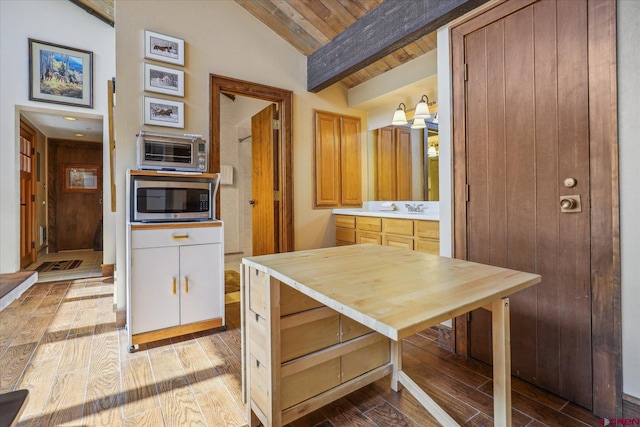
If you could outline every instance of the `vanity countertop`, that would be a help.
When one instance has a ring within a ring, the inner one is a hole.
[[[439,206],[438,202],[405,202],[401,201],[397,202],[392,202],[397,210],[381,210],[383,202],[386,204],[390,202],[371,201],[369,202],[364,202],[362,208],[336,208],[332,210],[332,214],[380,217],[402,219],[430,220],[435,221],[439,221]],[[409,212],[406,206],[408,204],[414,206],[423,205],[420,212]]]

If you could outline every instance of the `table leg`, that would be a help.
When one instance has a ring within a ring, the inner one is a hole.
[[[494,421],[494,426],[499,426],[510,427],[512,414],[511,407],[511,369],[510,336],[509,301],[508,297],[492,302],[492,309],[493,358]]]
[[[391,354],[391,361],[393,365],[393,368],[391,376],[391,389],[396,392],[402,390],[402,385],[398,382],[399,376],[399,372],[402,371],[402,340],[397,341],[391,340],[391,346],[390,350]]]

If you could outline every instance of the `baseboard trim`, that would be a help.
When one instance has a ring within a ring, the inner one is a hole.
[[[103,264],[101,265],[102,271],[102,276],[105,277],[114,277],[115,268],[115,264]]]
[[[635,397],[627,394],[623,394],[623,418],[628,419],[640,419],[640,398]]]

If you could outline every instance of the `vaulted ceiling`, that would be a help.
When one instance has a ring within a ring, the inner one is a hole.
[[[234,0],[241,6],[307,57],[313,54],[343,32],[367,13],[379,6],[385,0]],[[357,70],[340,80],[345,87],[351,88],[436,48],[436,35],[433,31],[361,69]],[[114,25],[114,0],[69,0],[110,25]]]

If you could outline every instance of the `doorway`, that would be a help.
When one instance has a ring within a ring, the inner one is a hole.
[[[293,212],[292,159],[291,125],[292,121],[292,92],[287,90],[272,87],[215,75],[211,75],[210,87],[211,93],[211,130],[210,139],[211,143],[210,164],[213,171],[221,171],[221,97],[229,97],[242,96],[262,100],[274,105],[277,117],[275,126],[280,128],[272,146],[268,147],[274,151],[269,155],[279,165],[272,171],[273,194],[262,195],[274,201],[278,199],[274,206],[275,211],[273,217],[273,235],[263,237],[274,242],[273,253],[294,251]],[[220,204],[221,190],[217,194],[216,209],[216,217],[220,218]],[[251,157],[256,157],[254,152]]]
[[[102,166],[104,154],[102,116],[77,112],[29,107],[18,107],[21,138],[18,142],[21,153],[27,134],[32,135],[31,159],[32,165],[33,200],[31,238],[31,246],[35,248],[32,258],[26,263],[21,263],[21,269],[36,270],[44,264],[69,259],[83,259],[82,263],[72,269],[40,271],[41,279],[56,273],[61,278],[65,271],[77,278],[94,276],[102,263]],[[20,239],[22,248],[25,239]],[[17,154],[26,158],[26,154]]]
[[[615,108],[604,108],[600,105],[615,105],[615,13],[615,5],[589,0],[506,1],[452,29],[453,67],[454,191],[455,257],[542,274],[543,283],[511,297],[512,374],[593,410],[597,415],[614,416],[621,413],[621,349],[619,303],[620,296],[617,211],[618,207]],[[456,351],[490,363],[488,312],[479,309],[466,318],[456,320]]]

